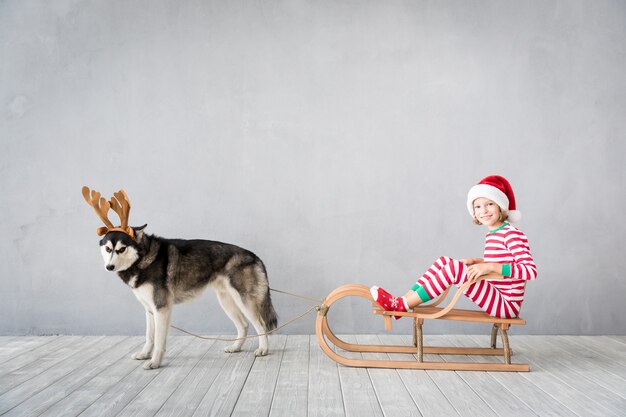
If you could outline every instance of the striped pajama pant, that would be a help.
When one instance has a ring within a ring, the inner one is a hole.
[[[521,308],[521,300],[510,300],[505,293],[507,285],[505,281],[499,280],[482,280],[469,286],[463,294],[469,298],[477,305],[491,316],[502,318],[506,318],[517,317]],[[466,266],[460,261],[447,257],[442,256],[430,267],[422,277],[418,279],[417,284],[422,286],[431,298],[433,299],[439,296],[449,287],[454,284],[458,287],[462,286],[467,280]]]

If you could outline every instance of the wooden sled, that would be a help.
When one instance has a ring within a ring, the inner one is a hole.
[[[521,318],[505,319],[493,317],[482,311],[453,309],[460,296],[471,283],[469,282],[459,288],[451,302],[444,308],[437,307],[446,297],[448,290],[433,303],[414,308],[412,312],[388,312],[381,309],[373,300],[368,287],[357,284],[349,284],[338,287],[328,295],[319,309],[316,321],[316,336],[321,348],[331,359],[343,365],[354,367],[442,370],[504,371],[529,372],[529,365],[511,363],[511,351],[508,338],[508,330],[511,324],[524,325],[525,321]],[[373,303],[373,314],[381,315],[385,321],[385,328],[390,331],[392,316],[404,316],[413,317],[413,346],[372,345],[350,344],[338,338],[328,326],[327,313],[332,304],[344,298],[353,296],[365,298]],[[423,346],[422,327],[425,319],[456,320],[470,322],[481,322],[493,324],[491,335],[491,347],[485,348]],[[503,363],[467,362],[428,362],[423,360],[423,353],[432,354],[477,355],[498,355],[503,357]],[[342,356],[330,347],[328,340],[337,347],[346,351],[354,352],[403,353],[415,355],[417,361],[353,359]],[[503,348],[496,348],[497,331],[500,331]],[[487,275],[479,279],[487,279]]]

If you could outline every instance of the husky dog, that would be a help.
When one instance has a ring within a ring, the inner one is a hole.
[[[252,252],[230,244],[204,240],[167,239],[144,233],[145,226],[133,227],[131,234],[118,231],[111,231],[105,234],[100,243],[105,269],[116,273],[129,286],[146,311],[146,341],[142,350],[132,355],[132,359],[145,360],[144,369],[154,369],[159,367],[164,356],[172,309],[174,304],[192,300],[208,287],[213,288],[223,309],[236,326],[238,340],[226,348],[226,352],[239,352],[247,332],[249,319],[259,336],[259,347],[254,352],[257,357],[268,354],[268,339],[266,333],[277,326],[277,317],[271,301],[266,270],[262,261]]]

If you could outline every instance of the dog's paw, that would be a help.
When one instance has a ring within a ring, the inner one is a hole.
[[[236,344],[224,348],[226,349],[223,350],[227,353],[233,353],[240,352],[241,350],[241,346],[239,346]]]
[[[254,355],[257,357],[266,356],[268,353],[268,349],[266,348],[259,348],[254,351]]]
[[[132,359],[137,360],[143,360],[150,359],[151,357],[151,353],[145,353],[142,351],[134,353],[131,356]]]
[[[160,362],[153,360],[148,360],[150,361],[146,361],[143,365],[143,368],[146,370],[150,370],[159,368],[160,366]]]

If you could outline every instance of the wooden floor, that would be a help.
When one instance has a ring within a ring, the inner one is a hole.
[[[144,371],[140,363],[128,357],[143,344],[140,337],[87,337],[73,336],[31,337],[0,337],[0,415],[5,416],[294,416],[356,416],[507,416],[626,416],[626,337],[511,336],[514,362],[528,362],[531,367],[531,373],[504,373],[363,369],[338,366],[322,353],[313,335],[271,336],[271,355],[256,359],[251,353],[253,342],[244,344],[245,351],[237,354],[223,353],[226,342],[206,341],[185,336],[171,336],[164,366],[158,370]],[[425,336],[425,343],[435,345],[488,346],[488,336]],[[408,341],[408,336],[345,336],[346,340],[368,343],[396,344]],[[468,358],[425,356],[425,360],[472,360]],[[500,360],[496,358],[477,357],[479,361]],[[388,355],[370,354],[374,358],[386,358]]]

